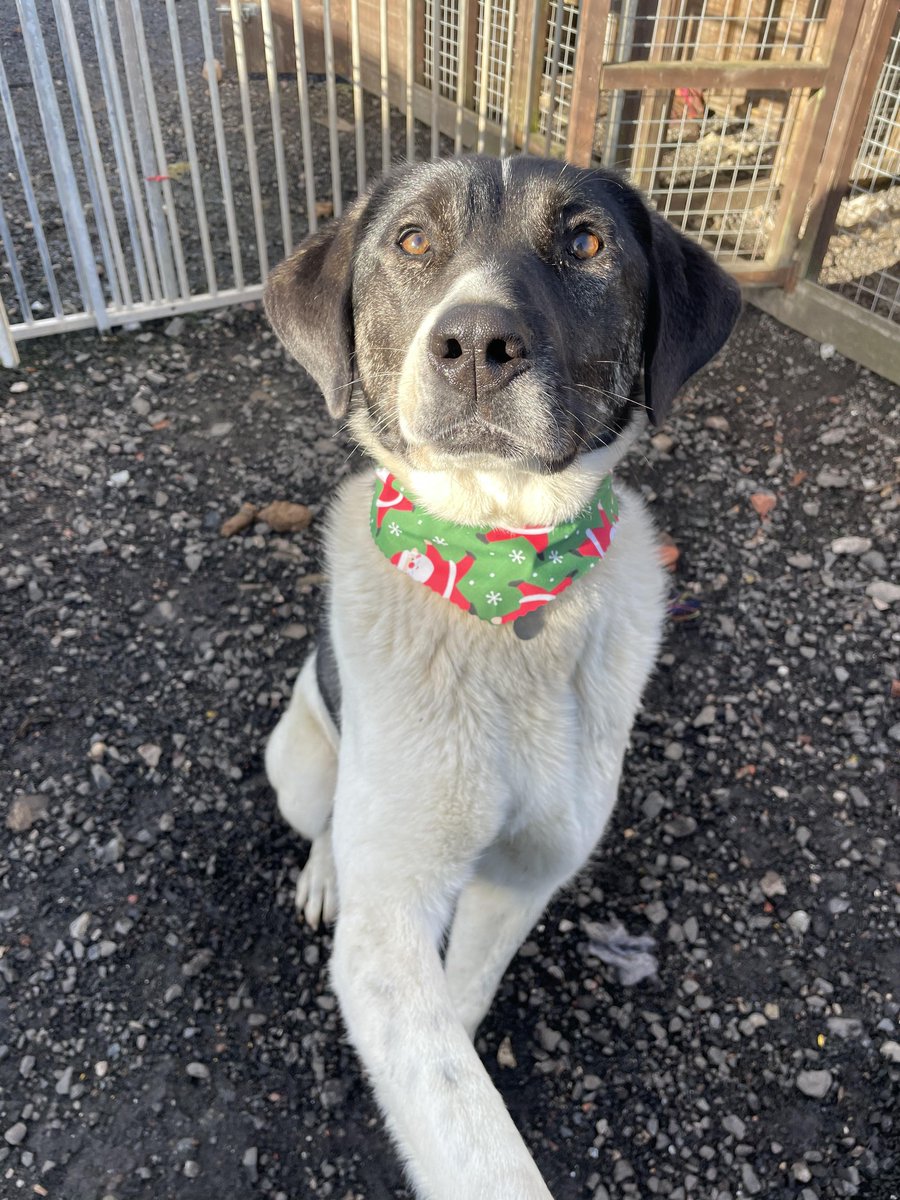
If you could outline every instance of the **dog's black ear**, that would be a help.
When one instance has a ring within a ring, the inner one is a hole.
[[[741,310],[741,296],[738,284],[718,266],[709,253],[677,231],[658,214],[651,212],[649,249],[650,283],[644,341],[645,398],[655,426],[663,422],[678,391],[687,380],[713,357],[727,340]]]
[[[342,218],[303,240],[294,254],[271,271],[264,292],[264,306],[271,325],[289,352],[313,377],[324,395],[330,412],[337,419],[346,413],[350,398],[354,347],[351,291],[353,258],[359,226],[367,202],[362,197],[354,203]]]

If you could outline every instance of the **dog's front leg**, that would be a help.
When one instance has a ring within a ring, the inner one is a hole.
[[[335,847],[341,903],[334,940],[332,979],[351,1038],[370,1074],[375,1092],[421,1197],[431,1200],[550,1200],[550,1194],[476,1052],[451,1000],[437,948],[463,874],[445,860],[439,865],[425,861],[421,847],[430,837],[420,795],[409,797],[410,806],[397,804],[397,787],[388,801],[360,778],[345,779],[343,760],[335,811]],[[396,820],[400,807],[408,814],[404,823]]]

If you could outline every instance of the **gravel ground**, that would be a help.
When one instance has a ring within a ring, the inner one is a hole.
[[[243,501],[294,500],[319,508],[349,463],[319,400],[251,307],[105,338],[87,333],[25,346],[23,370],[0,379],[0,621],[8,637],[0,710],[5,848],[0,868],[0,1194],[83,1200],[254,1195],[383,1199],[408,1195],[327,986],[328,939],[295,924],[291,893],[306,847],[280,822],[262,773],[261,751],[307,648],[321,589],[317,518],[303,534],[277,535],[260,525],[225,540],[218,527]],[[748,309],[726,354],[691,387],[670,425],[630,468],[681,551],[676,583],[700,603],[696,620],[674,623],[632,740],[618,812],[593,866],[558,898],[512,965],[477,1043],[558,1200],[896,1197],[900,1192],[900,868],[896,788],[898,587],[894,480],[898,392],[888,384]],[[629,988],[590,952],[587,922],[615,920],[655,939],[659,975]]]

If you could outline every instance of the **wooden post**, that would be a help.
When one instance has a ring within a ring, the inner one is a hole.
[[[574,70],[566,148],[566,158],[575,165],[589,166],[591,161],[596,128],[608,24],[610,0],[583,0],[580,8],[577,50]]]
[[[792,151],[782,176],[781,196],[765,261],[768,267],[782,267],[794,264],[804,218],[836,108],[854,40],[865,5],[872,0],[833,0],[824,31],[826,75],[823,85],[806,103],[804,113],[792,132]]]
[[[872,98],[883,68],[885,56],[900,7],[895,0],[870,0],[863,13],[848,64],[839,105],[830,130],[811,199],[809,214],[800,253],[799,274],[814,279],[818,274],[832,234],[839,207],[848,188],[869,114]]]

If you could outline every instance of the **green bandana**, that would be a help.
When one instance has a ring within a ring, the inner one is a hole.
[[[604,557],[614,536],[619,511],[610,476],[605,476],[591,501],[581,510],[576,520],[555,526],[506,529],[463,525],[442,520],[427,512],[386,469],[378,468],[370,519],[372,536],[380,551],[400,570],[464,611],[496,625],[516,622],[516,633],[527,638],[539,631],[543,614],[539,611]]]

